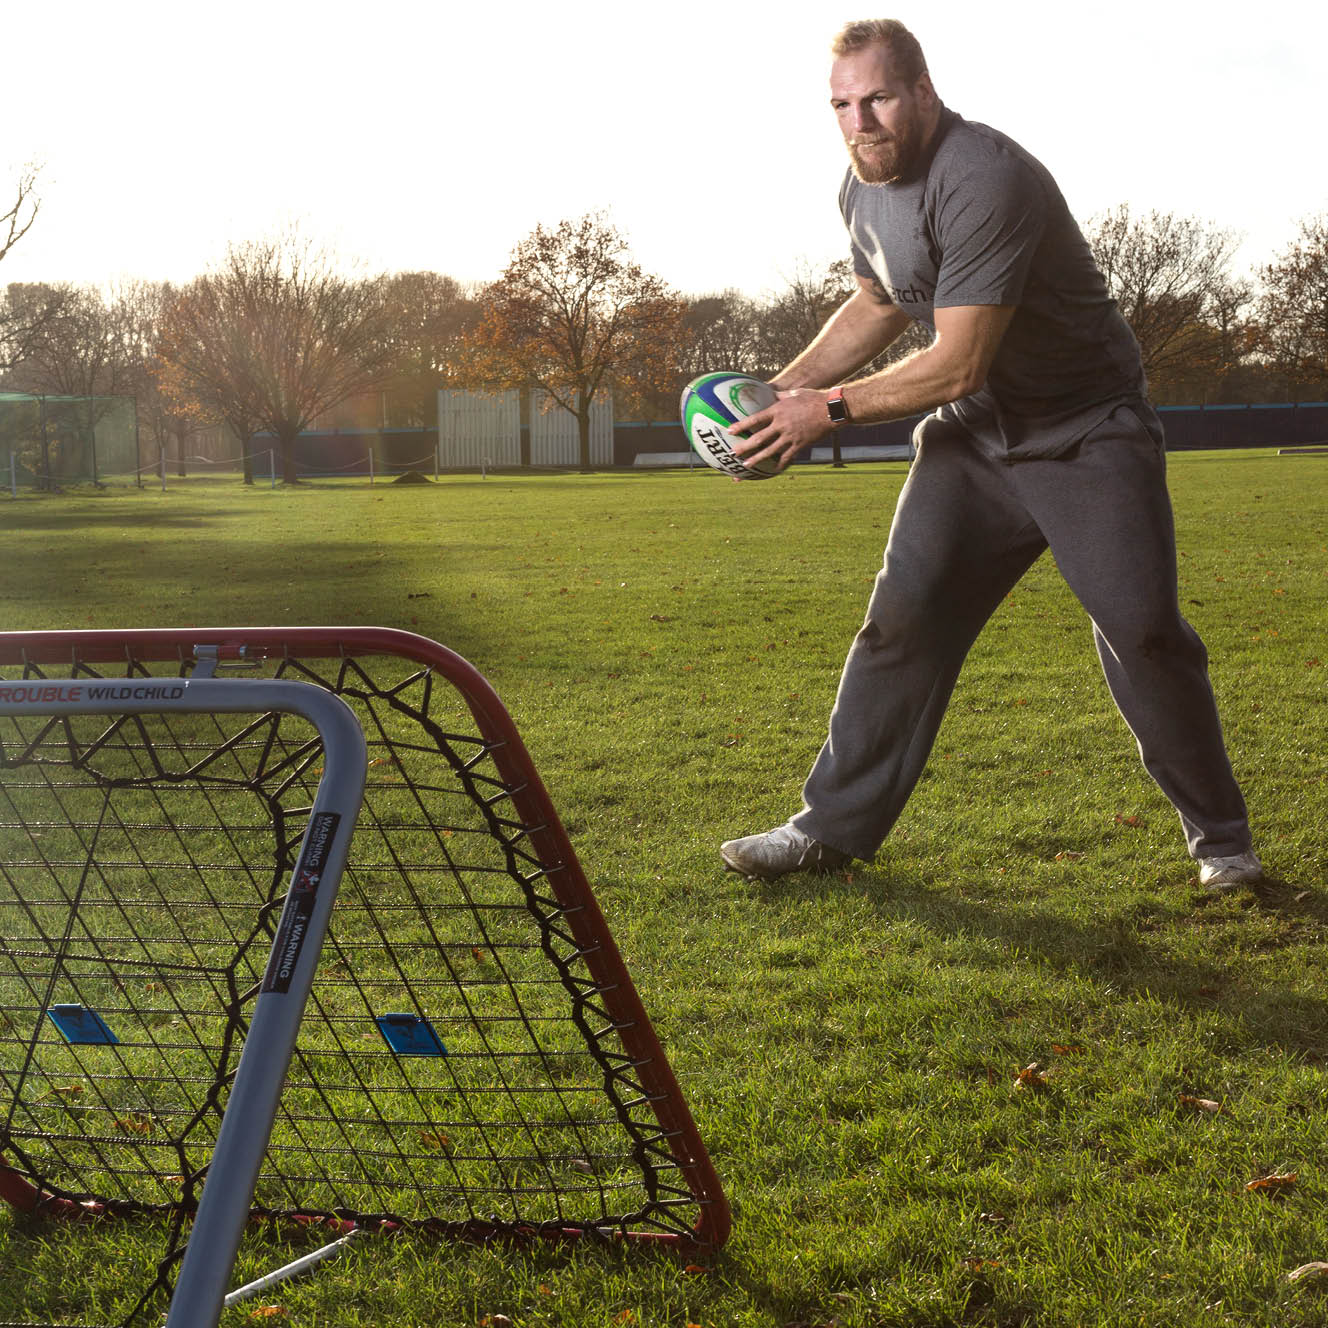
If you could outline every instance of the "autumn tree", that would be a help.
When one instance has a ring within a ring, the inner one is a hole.
[[[1261,348],[1275,367],[1285,375],[1294,392],[1324,393],[1328,388],[1328,213],[1302,220],[1296,239],[1259,273],[1263,290],[1259,304]]]
[[[1229,266],[1240,239],[1233,232],[1193,217],[1155,211],[1136,216],[1126,203],[1090,220],[1084,232],[1109,289],[1139,343],[1146,374],[1156,394],[1166,396],[1168,387],[1178,382],[1208,381],[1232,369],[1221,356],[1238,352],[1242,342],[1229,325],[1225,341],[1219,327],[1240,304],[1238,286],[1232,282]]]
[[[176,288],[169,282],[133,281],[120,284],[113,294],[121,310],[122,331],[141,439],[149,458],[163,453],[174,456],[177,473],[183,477],[187,469],[187,449],[198,436],[218,422],[205,408],[191,398],[164,390],[165,369],[157,357],[159,329],[176,296]]]
[[[391,378],[386,387],[394,423],[410,427],[430,427],[436,423],[438,389],[457,382],[466,351],[467,339],[480,319],[480,306],[472,291],[454,278],[430,271],[397,272],[384,280],[384,296],[387,306],[387,332],[392,363]]]
[[[471,339],[471,371],[476,382],[492,388],[539,387],[578,420],[581,467],[590,468],[590,417],[592,404],[600,393],[614,387],[639,397],[668,386],[676,378],[681,327],[686,306],[661,279],[647,273],[631,258],[625,239],[602,215],[592,213],[547,229],[541,225],[516,247],[502,276],[483,293],[484,314]]]
[[[245,386],[254,369],[250,349],[245,343],[245,320],[240,314],[238,297],[229,302],[221,297],[219,277],[198,278],[185,287],[173,290],[160,311],[151,372],[154,387],[165,409],[181,417],[216,420],[226,425],[241,451],[242,483],[251,486],[254,481],[252,438],[261,429],[257,405]]]
[[[258,427],[273,433],[280,451],[285,482],[297,483],[294,441],[320,415],[353,396],[381,388],[391,375],[393,353],[383,279],[353,279],[340,271],[331,256],[294,235],[230,248],[223,264],[181,289],[163,320],[157,351],[171,389],[223,418],[244,442]]]

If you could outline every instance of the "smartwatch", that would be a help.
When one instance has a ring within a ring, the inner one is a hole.
[[[837,386],[831,390],[826,400],[827,410],[831,426],[838,427],[850,421],[846,404],[843,399],[843,386]]]

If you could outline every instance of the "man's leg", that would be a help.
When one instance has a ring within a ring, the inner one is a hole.
[[[1008,468],[982,457],[966,431],[934,417],[925,421],[918,455],[899,500],[865,622],[848,652],[826,741],[803,788],[805,809],[792,818],[792,825],[815,840],[858,858],[871,859],[903,808],[924,767],[964,659],[986,620],[1047,544],[1009,485]]]
[[[1046,535],[1060,571],[1092,619],[1099,655],[1112,697],[1137,740],[1144,765],[1179,812],[1192,856],[1204,858],[1245,853],[1251,845],[1245,804],[1232,772],[1208,675],[1206,648],[1179,609],[1173,520],[1160,435],[1154,437],[1134,411],[1124,406],[1084,441],[1074,457],[1017,464],[1011,468],[1013,482]]]

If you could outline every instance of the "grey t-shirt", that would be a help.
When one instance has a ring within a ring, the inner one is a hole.
[[[848,171],[839,199],[851,240],[855,272],[879,282],[901,310],[933,329],[936,307],[1013,304],[1017,309],[993,360],[985,389],[941,409],[975,435],[985,450],[1012,459],[1054,456],[1069,449],[1122,403],[1141,403],[1146,389],[1137,342],[1108,291],[1088,245],[1048,170],[1004,134],[945,109],[929,152],[913,177],[887,186],[864,184]]]

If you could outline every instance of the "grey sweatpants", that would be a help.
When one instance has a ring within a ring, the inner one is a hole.
[[[849,650],[830,722],[829,735],[803,788],[805,807],[792,822],[816,840],[869,860],[889,832],[922,772],[965,656],[988,618],[1038,556],[1049,546],[1061,573],[1091,618],[1097,649],[1111,694],[1137,741],[1143,763],[1180,815],[1192,856],[1239,854],[1251,847],[1246,808],[1226,753],[1201,640],[1179,611],[1173,519],[1166,485],[1164,448],[1129,407],[1121,407],[1065,457],[1009,463],[984,455],[961,427],[935,416],[923,422],[917,458],[901,493],[864,624]]]

